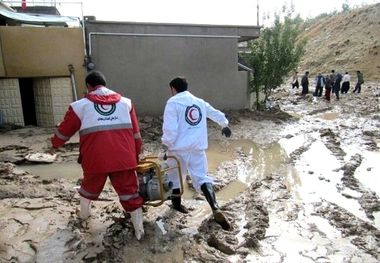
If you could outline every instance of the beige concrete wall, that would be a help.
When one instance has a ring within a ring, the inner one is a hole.
[[[52,99],[52,108],[54,125],[55,125],[63,120],[65,114],[70,104],[73,100],[73,94],[71,88],[71,83],[70,78],[50,78],[50,83]]]
[[[70,87],[71,83],[69,78],[38,78],[34,80],[33,85],[34,91],[37,125],[43,127],[50,127],[54,126],[58,123],[63,120],[64,115],[67,110],[69,105],[72,101],[72,93]]]
[[[24,126],[24,121],[22,109],[22,105],[19,87],[18,79],[0,79],[0,110],[3,116],[3,123],[9,123]]]
[[[34,94],[37,125],[38,126],[46,127],[50,126],[54,126],[54,118],[52,112],[52,99],[50,83],[49,78],[40,78],[34,80],[33,83]]]
[[[84,45],[82,28],[56,28],[22,27],[14,26],[12,27],[0,26],[0,42],[2,54],[2,59],[0,59],[0,77],[16,78],[27,77],[46,77],[69,76],[68,64],[72,64],[75,69],[76,85],[78,94],[82,94],[85,90],[84,81],[85,74],[84,61]]]

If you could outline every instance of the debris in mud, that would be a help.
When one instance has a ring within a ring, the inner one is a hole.
[[[359,248],[372,255],[378,260],[380,260],[380,232],[377,228],[370,224],[356,217],[351,213],[340,207],[335,204],[325,201],[321,203],[315,203],[316,213],[324,218],[326,218],[330,223],[336,227],[342,232],[343,236],[349,236],[354,237],[351,242]]]
[[[56,154],[40,153],[31,153],[27,155],[26,154],[25,159],[30,162],[41,163],[53,163],[55,160],[57,156]]]
[[[308,141],[306,145],[303,145],[295,150],[289,154],[290,159],[294,162],[299,159],[302,154],[309,150],[311,145],[315,142],[315,139],[310,139],[312,140]]]
[[[265,187],[261,182],[256,182],[248,189],[244,193],[241,198],[231,201],[222,207],[224,213],[230,220],[234,228],[229,231],[223,231],[219,225],[214,221],[212,217],[204,221],[199,228],[199,233],[195,236],[196,246],[193,244],[191,249],[186,247],[185,252],[186,257],[197,262],[207,261],[212,262],[222,261],[228,255],[237,255],[243,259],[249,252],[249,250],[255,250],[260,247],[259,243],[265,236],[266,230],[269,225],[269,221],[268,212],[260,198],[258,188]],[[244,237],[243,241],[237,238],[240,234]],[[201,253],[202,250],[209,251],[210,254]]]
[[[362,194],[359,199],[359,203],[365,212],[367,217],[372,220],[374,220],[373,213],[380,211],[380,200],[378,196],[377,196],[375,192],[369,190],[363,186],[355,176],[355,172],[357,168],[361,165],[362,161],[362,156],[359,154],[355,154],[357,155],[352,156],[349,162],[348,162],[340,169],[344,171],[343,174],[342,181],[344,186],[348,188],[358,192]]]
[[[325,139],[323,140],[325,145],[338,159],[342,160],[343,158],[346,154],[340,145],[340,141],[338,139],[337,135],[329,128],[325,129],[325,128],[319,130],[321,138]]]
[[[365,144],[367,145],[369,150],[377,150],[378,148],[378,147],[376,140],[380,138],[380,135],[378,131],[372,131],[366,130],[362,132],[364,136],[367,140],[367,142]]]
[[[0,147],[0,152],[9,151],[13,150],[16,151],[24,151],[22,152],[29,150],[29,147],[18,145],[6,145],[8,146]]]
[[[313,110],[312,111],[307,114],[309,115],[313,115],[321,113],[328,111],[331,111],[332,109],[332,107],[328,107],[324,108]]]
[[[0,175],[7,175],[12,174],[13,171],[15,167],[15,165],[11,163],[8,163],[0,162]]]
[[[373,213],[378,212],[380,211],[380,200],[376,193],[371,191],[365,191],[359,200],[360,205],[362,206],[366,214],[369,219],[373,220],[375,219]]]
[[[8,146],[0,147],[0,162],[8,162],[16,164],[24,162],[25,160],[24,155],[30,150],[29,147],[18,145],[6,145]]]
[[[359,167],[362,161],[362,156],[359,154],[355,154],[357,155],[352,156],[349,162],[348,162],[340,169],[344,171],[343,175],[342,180],[344,186],[353,190],[361,192],[362,188],[359,181],[354,177],[355,170]]]

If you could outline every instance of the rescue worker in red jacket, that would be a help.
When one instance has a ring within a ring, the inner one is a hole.
[[[138,194],[138,182],[135,169],[138,163],[138,156],[141,150],[142,142],[135,110],[131,100],[107,88],[104,75],[98,71],[93,71],[88,74],[85,79],[88,92],[85,98],[72,102],[63,120],[59,125],[54,135],[51,139],[52,145],[51,153],[60,147],[78,131],[80,138],[80,150],[81,164],[83,171],[83,179],[79,190],[80,198],[80,218],[87,219],[90,215],[90,202],[98,198],[102,191],[108,176],[119,197],[120,202],[126,212],[130,212],[136,238],[140,239],[144,233],[142,215],[143,198]]]

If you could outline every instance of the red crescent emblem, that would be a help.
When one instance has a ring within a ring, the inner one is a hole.
[[[189,112],[189,117],[192,121],[196,121],[198,119],[193,116],[193,112],[197,109],[191,109]]]

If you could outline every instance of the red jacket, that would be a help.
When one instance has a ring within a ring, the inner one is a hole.
[[[97,86],[95,90],[86,95],[83,99],[73,102],[70,106],[51,141],[54,148],[59,148],[67,141],[78,131],[80,136],[80,154],[82,158],[82,167],[85,172],[90,173],[106,173],[124,170],[135,169],[138,161],[138,154],[140,154],[142,142],[137,119],[134,108],[130,99],[123,97],[119,94],[108,89],[102,86]]]

